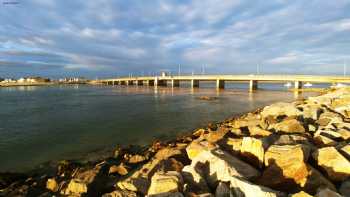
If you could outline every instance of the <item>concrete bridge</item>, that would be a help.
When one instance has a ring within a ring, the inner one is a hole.
[[[314,83],[328,83],[332,84],[341,83],[350,83],[350,77],[331,76],[307,75],[199,75],[177,76],[153,76],[131,77],[126,77],[109,79],[105,79],[98,81],[107,85],[135,85],[158,86],[164,86],[179,87],[181,82],[190,82],[192,88],[199,87],[200,82],[209,81],[216,82],[216,86],[219,90],[225,87],[225,82],[245,82],[249,83],[249,90],[256,90],[259,83],[285,83],[290,82],[294,83],[294,88],[298,89],[302,88],[303,84],[307,82]]]

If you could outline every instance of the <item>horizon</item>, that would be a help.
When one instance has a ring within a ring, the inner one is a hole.
[[[28,76],[39,76],[55,78],[84,76],[91,79],[133,75],[150,75],[164,71],[178,74],[179,64],[183,74],[201,74],[204,67],[206,74],[255,74],[259,64],[259,74],[343,75],[344,69],[349,62],[350,40],[350,1],[344,0],[333,2],[315,2],[295,1],[291,2],[280,0],[266,2],[246,1],[194,1],[181,0],[145,2],[141,1],[111,1],[103,0],[66,2],[50,0],[0,0],[0,78],[16,78]]]

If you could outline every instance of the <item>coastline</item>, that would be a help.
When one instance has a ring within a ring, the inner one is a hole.
[[[239,188],[249,186],[249,190],[273,196],[283,196],[301,191],[305,191],[313,195],[321,188],[326,188],[337,191],[342,183],[342,176],[346,178],[350,176],[350,172],[346,171],[341,177],[333,180],[322,165],[306,163],[305,157],[299,163],[301,169],[310,173],[309,165],[313,165],[311,172],[318,175],[313,178],[318,180],[318,185],[311,187],[300,187],[298,180],[292,180],[296,182],[290,186],[293,190],[281,188],[281,184],[290,183],[286,177],[269,177],[274,170],[280,170],[293,173],[291,169],[284,169],[282,163],[286,161],[276,162],[279,169],[271,168],[272,165],[266,164],[266,155],[272,146],[276,146],[275,141],[285,141],[280,146],[294,146],[290,153],[300,156],[294,150],[304,153],[308,151],[308,155],[320,149],[339,145],[340,137],[326,139],[320,130],[320,123],[316,123],[320,118],[317,111],[325,104],[333,105],[329,100],[341,100],[344,95],[350,94],[349,89],[330,92],[321,96],[309,98],[303,101],[298,100],[291,103],[275,104],[244,114],[228,118],[220,122],[209,124],[207,128],[200,128],[191,133],[166,142],[155,141],[152,145],[144,147],[131,146],[124,148],[116,148],[113,155],[102,160],[98,160],[81,163],[74,161],[63,161],[48,167],[23,174],[15,173],[0,173],[0,195],[21,195],[36,194],[49,195],[56,194],[67,195],[110,196],[141,196],[145,195],[154,196],[190,196],[194,194],[205,194],[221,192],[239,192],[230,186],[235,185]],[[209,172],[199,172],[196,168],[203,160],[208,162]],[[301,106],[309,111],[308,118],[299,119],[299,116],[305,116],[305,111],[299,112],[297,108]],[[344,111],[335,113],[344,117],[348,115],[346,109],[342,105],[339,109]],[[342,148],[335,148],[338,150],[348,146],[349,138],[343,140]],[[246,196],[252,196],[252,192],[243,190]],[[273,180],[271,184],[266,183],[261,179]],[[318,124],[315,130],[308,125]],[[211,170],[214,170],[217,177],[212,177]],[[290,138],[280,140],[281,136],[287,136]],[[211,166],[215,166],[221,170],[215,171]],[[236,169],[238,165],[246,170]],[[311,103],[316,106],[316,110],[311,107]],[[165,189],[159,192],[157,188]],[[350,101],[345,99],[345,104]],[[165,179],[170,181],[161,182]]]

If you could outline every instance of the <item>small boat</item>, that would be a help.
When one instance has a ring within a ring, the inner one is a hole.
[[[286,87],[291,87],[292,85],[292,83],[290,82],[286,83],[283,85]]]
[[[312,87],[314,85],[308,82],[304,84],[304,87]]]

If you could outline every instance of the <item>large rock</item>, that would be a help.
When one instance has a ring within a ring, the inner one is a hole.
[[[226,183],[220,182],[216,188],[215,192],[215,196],[220,197],[230,197],[232,196],[231,191],[229,187]]]
[[[112,165],[109,169],[109,174],[114,174],[116,173],[122,176],[127,175],[128,173],[128,169],[126,165],[122,163],[121,164],[117,166],[118,165]]]
[[[227,149],[231,150],[229,151],[236,155],[240,153],[241,148],[242,144],[242,138],[227,138],[226,144],[229,148]]]
[[[303,191],[300,191],[300,192],[290,195],[290,197],[313,197],[307,193]]]
[[[321,105],[315,104],[306,104],[302,106],[302,112],[304,119],[307,119],[318,120],[318,119],[320,115],[323,111],[323,107],[322,109]]]
[[[296,135],[292,134],[288,135],[284,134],[286,135],[281,135],[277,137],[277,138],[273,143],[273,144],[278,145],[292,145],[303,144],[308,146],[312,146],[307,137],[302,136],[300,135]]]
[[[297,107],[293,104],[291,103],[287,103],[279,102],[281,103],[276,103],[269,106],[266,106],[261,113],[262,118],[266,118],[269,116],[277,117],[280,116],[297,116],[302,114],[300,110],[296,108]]]
[[[313,153],[313,156],[317,162],[317,163],[327,174],[331,180],[336,181],[342,181],[346,179],[350,176],[350,162],[343,156],[333,147],[327,147],[319,149]]]
[[[211,143],[215,143],[221,140],[230,130],[230,129],[222,126],[220,127],[215,131],[211,131],[207,134],[205,134],[203,135],[204,139],[205,139],[209,142]]]
[[[219,149],[214,149],[210,151],[203,151],[192,160],[191,166],[195,167],[202,166],[202,169],[208,169],[204,171],[206,179],[210,186],[214,186],[220,181],[224,182],[229,181],[232,176],[241,177],[245,179],[250,179],[258,177],[260,173],[254,168],[248,164],[240,160],[226,152]]]
[[[241,152],[242,156],[244,157],[251,163],[255,166],[259,167],[259,168],[263,167],[264,159],[264,151],[263,144],[262,140],[251,137],[244,137],[242,141]]]
[[[336,132],[328,130],[318,130],[314,135],[313,139],[314,139],[315,144],[322,147],[325,146],[335,146],[337,143],[338,142],[334,140],[335,137],[331,135],[337,134]]]
[[[349,160],[350,160],[350,144],[348,144],[346,145],[340,149],[340,151],[343,155],[343,156]]]
[[[122,190],[117,190],[110,193],[107,193],[101,196],[104,197],[137,197],[137,194],[134,192]]]
[[[277,132],[292,133],[303,133],[305,132],[305,128],[304,127],[298,120],[294,119],[287,119],[280,122],[278,123],[270,126],[271,128],[276,130]]]
[[[336,192],[331,190],[327,188],[320,188],[320,189],[315,196],[316,197],[342,197],[341,195]]]
[[[46,184],[46,188],[51,191],[53,192],[57,192],[59,188],[59,187],[55,179],[53,178],[51,178],[47,180]]]
[[[271,189],[263,186],[257,185],[254,184],[241,178],[236,177],[232,176],[229,181],[230,183],[230,187],[235,197],[278,197],[287,196],[284,193],[277,191]]]
[[[248,129],[251,137],[252,136],[259,137],[263,137],[268,136],[272,134],[273,133],[269,131],[264,129],[259,126],[249,126]]]
[[[341,115],[340,114],[328,111],[323,113],[322,113],[319,118],[316,122],[321,126],[326,126],[330,124],[332,124],[343,123],[343,119]]]
[[[151,179],[151,184],[148,191],[148,195],[152,195],[165,193],[172,192],[180,192],[182,191],[184,182],[181,174],[175,171],[169,171],[167,172],[158,172],[153,175]]]
[[[206,181],[202,175],[204,174],[203,169],[201,169],[198,165],[196,168],[192,166],[188,165],[183,168],[181,173],[183,177],[184,181],[188,186],[188,191],[185,192],[190,192],[198,194],[207,193],[210,191],[210,190]]]
[[[216,145],[211,143],[207,141],[202,141],[194,140],[187,146],[186,151],[189,158],[190,159],[192,160],[194,158],[199,154],[204,151],[212,150],[213,149],[218,147]]]

